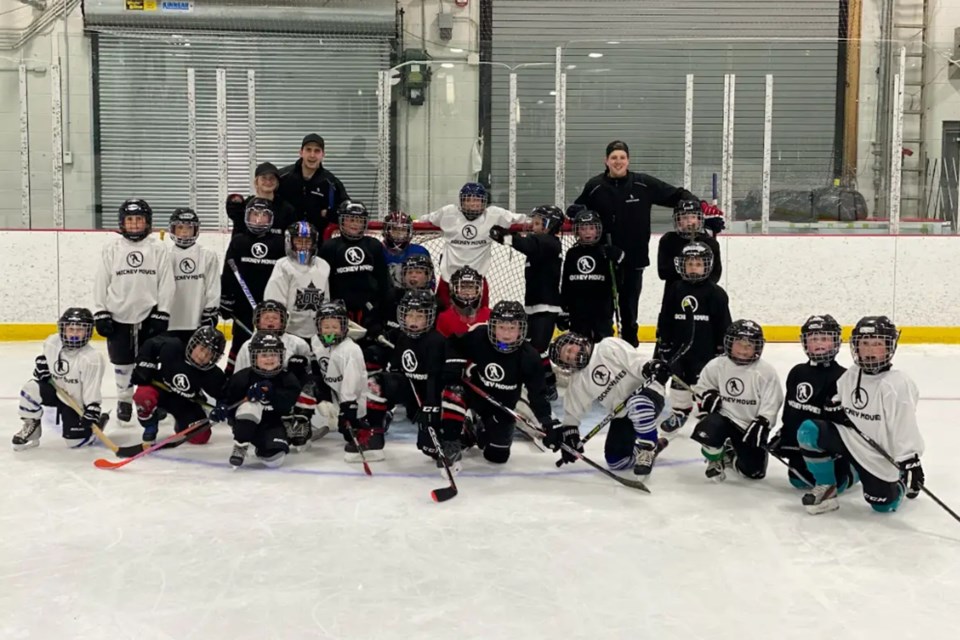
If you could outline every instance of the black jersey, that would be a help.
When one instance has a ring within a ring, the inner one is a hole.
[[[521,396],[522,386],[527,388],[529,405],[537,419],[546,420],[551,416],[551,408],[545,396],[546,384],[541,359],[535,348],[526,342],[518,349],[509,353],[504,353],[496,349],[490,341],[486,324],[480,324],[461,336],[455,336],[448,339],[447,361],[466,364],[466,376],[507,408],[514,409]],[[487,401],[480,400],[480,405],[474,408],[484,413],[496,412]]]
[[[676,267],[675,259],[681,257],[683,248],[691,242],[701,242],[710,248],[713,254],[713,262],[709,280],[719,282],[722,271],[722,265],[719,244],[714,237],[706,233],[697,233],[694,239],[688,239],[675,231],[671,231],[664,234],[659,241],[657,261],[659,278],[668,284],[682,279]]]
[[[558,237],[552,234],[543,233],[539,234],[514,234],[510,236],[509,245],[526,256],[525,273],[525,292],[524,303],[530,313],[530,307],[546,306],[559,308],[561,306],[560,293],[561,258],[562,246]]]
[[[132,376],[132,383],[143,385],[159,382],[169,388],[169,392],[188,399],[204,400],[204,392],[216,401],[222,396],[226,380],[224,372],[218,366],[207,370],[201,370],[187,361],[185,343],[178,338],[167,336],[157,336],[146,341],[139,349],[136,366]]]
[[[221,277],[221,299],[233,301],[232,312],[239,317],[252,317],[253,311],[229,264],[229,260],[233,259],[255,302],[261,302],[268,281],[278,260],[286,257],[284,239],[281,235],[269,233],[257,237],[246,232],[233,237],[228,247]]]
[[[834,361],[826,364],[815,364],[805,363],[794,366],[789,373],[786,382],[785,402],[782,417],[783,428],[796,430],[803,421],[809,419],[822,419],[823,406],[837,393],[837,381],[847,369]]]
[[[695,325],[692,345],[680,361],[682,369],[691,371],[691,375],[698,375],[707,362],[723,351],[725,333],[731,322],[728,297],[723,288],[710,281],[693,283],[680,280],[668,284],[659,316],[657,328],[658,344],[658,356],[668,359],[690,340],[691,325],[688,313],[683,307],[683,300],[689,301]]]
[[[443,384],[442,379],[446,357],[446,338],[434,329],[419,337],[411,337],[401,332],[396,336],[395,346],[387,371],[402,373],[414,386],[421,406],[440,407]]]
[[[613,285],[611,263],[603,254],[602,245],[587,245],[577,244],[568,250],[564,261],[561,282],[561,305],[563,310],[572,316],[581,315],[602,315],[609,318],[613,311]]]
[[[274,427],[282,425],[281,418],[291,412],[299,396],[302,387],[294,374],[284,371],[274,377],[263,377],[251,368],[245,368],[234,373],[229,380],[223,395],[223,403],[230,405],[240,402],[247,394],[249,388],[256,383],[269,383],[270,389],[264,401],[260,403],[263,408],[263,412],[259,425],[263,427]],[[231,418],[235,414],[236,408],[231,413]]]
[[[382,245],[378,239],[367,236],[354,240],[339,236],[328,240],[321,246],[319,254],[330,266],[329,286],[331,300],[343,300],[350,314],[358,314],[356,321],[366,327],[365,317],[376,317],[378,325],[382,325],[385,315],[385,311],[393,288]]]

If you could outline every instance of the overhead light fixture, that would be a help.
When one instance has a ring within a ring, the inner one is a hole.
[[[596,52],[592,52],[588,54],[588,57],[593,58],[602,58],[604,54],[602,53]]]
[[[453,63],[445,62],[446,63],[441,63],[441,67],[444,68],[449,69],[454,68],[455,65]]]
[[[605,44],[612,45],[618,45],[621,43],[618,41],[607,41],[607,43]]]
[[[575,64],[569,64],[571,65],[567,65],[566,69],[569,70],[577,69]]]
[[[463,53],[464,51],[464,49],[460,48],[450,48],[449,51],[453,53]]]
[[[556,96],[557,94],[558,93],[554,90],[551,90],[549,93],[550,96]]]

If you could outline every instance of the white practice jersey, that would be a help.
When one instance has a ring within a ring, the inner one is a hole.
[[[916,412],[919,395],[918,389],[913,380],[900,370],[890,370],[876,375],[860,374],[860,367],[852,366],[838,379],[837,388],[841,403],[847,416],[864,434],[872,439],[898,462],[923,454],[925,446],[916,419]],[[898,481],[900,474],[899,469],[887,461],[850,428],[838,424],[837,429],[847,448],[856,460],[870,473],[880,479],[891,482]]]
[[[221,289],[221,277],[219,260],[214,250],[197,244],[187,248],[174,246],[169,249],[169,258],[175,284],[175,293],[170,315],[169,330],[194,330],[199,326],[203,308],[219,308]]]
[[[329,386],[332,391],[334,402],[339,405],[345,402],[356,402],[358,406],[357,415],[363,418],[366,414],[367,380],[366,367],[361,348],[349,337],[339,344],[331,348],[323,344],[319,337],[315,336],[311,340],[312,349],[325,383]]]
[[[133,242],[121,236],[104,246],[101,261],[95,276],[94,291],[94,313],[106,311],[111,313],[115,321],[127,324],[136,324],[146,319],[154,306],[161,312],[170,313],[173,304],[175,285],[166,246],[151,236],[139,242]]]
[[[642,385],[644,381],[641,370],[646,360],[630,345],[621,339],[609,337],[602,340],[594,346],[590,359],[585,368],[572,374],[564,396],[564,415],[563,424],[579,426],[581,419],[595,401],[599,402],[607,411],[612,411]],[[647,388],[664,396],[663,385],[654,382]]]
[[[274,300],[282,303],[286,306],[288,313],[287,331],[303,338],[308,339],[316,334],[315,316],[321,305],[329,296],[329,281],[330,267],[326,260],[315,256],[310,265],[301,265],[287,257],[277,261],[265,288],[264,300]]]
[[[781,383],[773,366],[761,359],[747,365],[738,365],[726,356],[717,356],[705,366],[694,389],[698,397],[710,388],[719,391],[722,402],[720,413],[745,430],[757,416],[764,416],[773,428],[784,399]]]
[[[89,343],[80,349],[64,349],[59,334],[52,334],[44,341],[42,350],[47,362],[53,381],[62,388],[77,402],[83,407],[92,404],[100,405],[102,401],[101,392],[101,384],[105,368],[104,359]]]
[[[285,370],[291,356],[301,356],[306,357],[308,361],[313,359],[313,354],[309,345],[304,339],[288,333],[283,333],[281,339],[285,347],[284,354],[283,365]],[[235,361],[235,370],[239,371],[251,366],[250,346],[251,342],[249,340],[241,346]]]
[[[523,214],[514,213],[500,207],[490,206],[476,220],[470,221],[461,213],[459,206],[451,204],[419,218],[418,221],[431,223],[440,228],[445,242],[441,260],[441,277],[449,283],[453,273],[461,267],[470,266],[484,276],[488,273],[491,263],[492,240],[488,233],[493,226],[509,227],[514,224],[527,222],[529,218]]]

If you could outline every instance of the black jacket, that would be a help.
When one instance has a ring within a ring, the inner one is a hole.
[[[303,219],[313,224],[319,231],[321,238],[327,224],[336,222],[335,213],[342,202],[350,197],[341,181],[321,165],[309,180],[304,179],[302,171],[302,159],[297,162],[280,170],[280,183],[277,192],[279,198],[293,207],[297,219]]]
[[[279,199],[275,196],[273,203],[274,220],[270,232],[282,235],[287,227],[298,220],[296,213],[290,204]],[[249,196],[239,203],[232,203],[228,200],[225,206],[228,217],[233,223],[232,235],[237,235],[248,231],[245,221],[245,212],[251,201],[258,196],[254,194]]]
[[[575,202],[597,212],[601,217],[604,235],[611,234],[613,243],[625,251],[625,258],[619,267],[639,269],[649,265],[649,242],[651,231],[651,208],[654,204],[672,208],[682,199],[698,199],[694,195],[682,188],[672,186],[648,175],[628,171],[624,178],[611,178],[605,173],[596,176],[587,181],[582,192]]]
[[[526,256],[525,271],[525,293],[524,304],[528,307],[543,305],[561,307],[560,290],[561,260],[562,245],[558,237],[548,233],[536,234],[512,234],[511,247]]]

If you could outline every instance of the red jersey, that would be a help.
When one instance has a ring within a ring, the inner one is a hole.
[[[436,328],[444,337],[448,337],[465,333],[475,325],[487,322],[490,317],[491,311],[489,307],[483,307],[478,310],[475,316],[468,318],[460,315],[455,308],[451,307],[440,313],[437,319]]]

